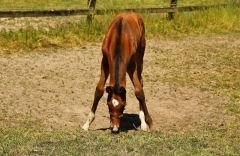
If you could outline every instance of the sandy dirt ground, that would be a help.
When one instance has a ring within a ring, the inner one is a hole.
[[[0,120],[21,118],[22,120],[30,118],[37,119],[42,122],[46,127],[55,128],[81,127],[85,121],[93,100],[93,96],[100,72],[101,48],[101,43],[90,43],[84,46],[67,49],[54,49],[43,52],[18,53],[5,55],[0,55]],[[193,131],[205,128],[207,125],[222,124],[228,119],[224,113],[223,105],[225,98],[213,94],[213,93],[190,87],[177,87],[168,83],[164,83],[157,79],[150,80],[157,74],[162,74],[167,71],[162,69],[156,61],[158,57],[162,57],[160,52],[166,50],[170,51],[175,51],[193,50],[193,47],[198,45],[202,42],[211,47],[216,38],[193,38],[178,40],[172,40],[154,39],[147,41],[147,46],[145,58],[143,75],[144,87],[148,108],[154,122],[154,129],[165,132],[184,131]],[[107,96],[106,92],[101,100],[96,114],[96,118],[91,127],[92,130],[109,128],[109,116],[106,101]],[[138,103],[135,97],[132,85],[127,77],[127,104],[125,113],[132,114],[125,122],[133,123],[139,111]],[[158,53],[155,49],[159,49]]]
[[[60,17],[48,17],[34,18],[30,17],[14,18],[0,18],[0,31],[7,31],[5,32],[12,31],[16,31],[20,29],[26,30],[27,29],[39,29],[48,31],[49,29],[70,24],[77,23],[82,20],[85,16],[66,16],[68,17],[62,16],[64,17],[58,16]]]

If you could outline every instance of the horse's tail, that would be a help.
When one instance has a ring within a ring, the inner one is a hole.
[[[121,56],[121,45],[122,29],[122,25],[123,17],[120,17],[117,24],[117,29],[116,40],[116,44],[115,59],[115,79],[114,92],[117,93],[119,92],[119,67]]]

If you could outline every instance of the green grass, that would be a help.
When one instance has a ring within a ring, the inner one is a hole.
[[[86,8],[87,6],[87,0],[40,0],[42,1],[36,0],[1,0],[0,3],[1,3],[0,10],[34,10],[53,9],[57,9],[76,8]],[[169,4],[170,0],[160,0],[162,1],[156,0],[133,0],[129,1],[121,0],[98,0],[96,4],[97,9],[98,8],[110,8],[115,7],[113,8],[119,7],[119,8],[128,6],[129,7],[137,7],[156,6],[169,6]],[[213,4],[226,3],[230,1],[228,0],[220,0],[216,2],[215,0],[197,0],[199,1],[191,0],[181,0],[180,2],[179,0],[179,5],[188,5],[209,4]]]
[[[39,128],[24,128],[2,127],[0,129],[0,154],[4,155],[76,155],[133,155],[137,154],[144,155],[238,155],[240,151],[240,135],[239,131],[235,131],[231,128],[208,129],[199,133],[166,134],[159,132],[146,133],[138,131],[134,132],[122,133],[119,135],[113,135],[109,132],[93,131],[88,133],[80,131],[76,129],[70,129],[49,131]]]
[[[21,29],[10,31],[9,30],[0,32],[0,46],[2,51],[6,51],[14,49],[18,50],[21,49],[26,49],[43,48],[55,46],[56,47],[62,47],[75,46],[87,42],[91,41],[93,42],[102,40],[103,35],[106,31],[114,14],[109,14],[101,16],[96,16],[92,24],[88,25],[85,18],[78,18],[77,23],[73,18],[72,22],[67,23],[63,25],[58,25],[54,27],[47,30],[39,28],[35,29],[31,24],[31,19],[29,19],[25,22],[28,27],[24,29]],[[162,15],[158,16],[151,14],[142,14],[145,22],[146,28],[146,33],[148,38],[159,36],[171,37],[184,36],[189,35],[223,33],[233,33],[240,32],[240,10],[234,6],[230,6],[226,8],[214,8],[209,10],[187,13],[177,13],[175,19],[170,21],[165,19],[166,15]],[[55,17],[54,20],[56,22],[61,19]],[[54,18],[49,18],[50,22]],[[25,21],[20,21],[23,23]]]
[[[234,7],[230,7],[225,9],[223,8],[217,8],[204,11],[197,12],[193,12],[189,13],[190,12],[176,14],[175,18],[173,21],[169,21],[164,19],[159,20],[159,17],[155,16],[154,17],[150,16],[145,16],[145,20],[147,29],[147,34],[154,35],[161,35],[171,36],[197,34],[203,34],[220,33],[239,32],[240,30],[239,28],[240,24],[239,20],[240,18],[238,9]],[[147,23],[152,23],[150,24]]]
[[[86,8],[87,4],[87,0],[86,1],[80,0],[40,0],[42,1],[34,0],[1,0],[0,3],[1,3],[0,10],[36,10],[53,9],[57,9],[76,8]]]

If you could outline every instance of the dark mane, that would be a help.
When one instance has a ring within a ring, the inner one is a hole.
[[[115,59],[115,74],[114,72],[115,77],[114,92],[118,94],[119,92],[119,67],[121,56],[121,44],[122,28],[122,22],[123,18],[121,17],[120,17],[117,24],[117,29],[116,40],[116,44]]]

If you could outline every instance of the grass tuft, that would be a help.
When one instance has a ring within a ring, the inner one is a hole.
[[[28,23],[32,23],[26,20],[28,27],[12,31],[11,29],[0,32],[0,45],[1,49],[9,50],[13,49],[17,50],[26,49],[45,48],[54,46],[57,47],[70,47],[79,45],[85,42],[89,42],[101,41],[109,25],[111,20],[114,15],[112,14],[109,14],[101,16],[96,16],[92,24],[90,25],[87,23],[85,18],[81,18],[77,20],[77,22],[68,23],[61,25],[56,25],[55,27],[51,27],[47,29],[35,28]],[[175,19],[170,21],[165,19],[165,15],[157,16],[153,14],[142,14],[145,22],[146,28],[146,33],[149,39],[150,38],[158,36],[173,37],[191,35],[205,34],[232,33],[240,32],[240,12],[238,8],[234,6],[230,6],[226,8],[215,8],[208,10],[201,11],[188,13],[177,13]]]
[[[145,155],[237,155],[240,151],[239,147],[240,137],[240,133],[236,134],[230,129],[216,130],[216,129],[196,134],[192,133],[175,134],[171,135],[163,134],[160,132],[147,133],[141,132],[122,133],[119,135],[112,135],[109,131],[105,132],[91,132],[87,133],[77,130],[58,130],[53,132],[40,129],[10,128],[2,127],[0,137],[4,139],[0,139],[1,149],[1,154],[6,155],[4,154],[17,155],[15,154],[32,155],[36,154],[39,155],[93,155],[132,155],[136,154]]]

